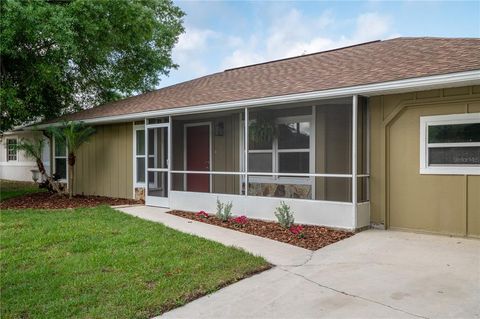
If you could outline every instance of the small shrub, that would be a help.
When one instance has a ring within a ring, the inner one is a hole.
[[[195,216],[203,218],[207,218],[210,216],[204,211],[200,211],[196,213],[195,212]]]
[[[280,225],[285,228],[288,229],[294,224],[294,218],[293,213],[291,210],[290,206],[285,203],[284,201],[281,201],[280,206],[276,208],[276,210],[275,215]]]
[[[246,216],[242,215],[243,216],[234,217],[236,218],[231,219],[231,221],[235,226],[240,227],[241,227],[247,224],[248,222],[248,218]]]
[[[216,206],[217,204],[217,209],[216,214],[217,216],[221,214],[222,214],[224,206],[224,203],[220,202],[218,198],[217,197]]]
[[[230,219],[232,215],[231,210],[233,205],[232,202],[226,204],[221,202],[217,199],[217,208],[216,217],[221,220],[221,221],[226,222]]]

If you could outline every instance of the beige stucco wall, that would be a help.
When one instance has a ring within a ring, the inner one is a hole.
[[[446,175],[419,175],[420,131],[420,116],[451,114],[470,112],[480,112],[480,86],[472,87],[453,88],[392,95],[379,96],[370,98],[371,124],[371,220],[375,223],[384,223],[387,227],[459,235],[480,236],[480,176]]]
[[[45,141],[42,159],[48,172],[50,169],[49,140],[39,131],[17,131],[15,132],[7,132],[2,135],[0,143],[0,179],[24,181],[32,181],[32,174],[31,170],[37,170],[38,168],[35,160],[26,156],[25,152],[18,150],[17,153],[17,159],[14,161],[7,161],[7,139],[16,139],[19,144],[23,139],[33,141],[33,140],[44,139]]]
[[[74,192],[77,194],[94,195],[124,198],[133,198],[133,123],[122,123],[109,125],[95,126],[96,133],[91,137],[89,141],[80,147],[77,156],[77,161],[75,167],[75,175]]]

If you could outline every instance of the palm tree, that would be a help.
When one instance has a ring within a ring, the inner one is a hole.
[[[86,125],[82,122],[67,122],[61,127],[53,127],[48,130],[55,136],[55,139],[65,143],[67,148],[68,156],[68,173],[69,185],[68,190],[69,194],[69,198],[73,198],[74,172],[74,167],[76,160],[76,153],[81,145],[88,141],[88,140],[96,131],[91,127]]]
[[[44,164],[41,158],[44,146],[45,146],[45,140],[42,138],[31,140],[23,139],[16,145],[16,149],[24,151],[26,156],[35,160],[40,173],[42,175],[42,179],[48,183],[47,189],[55,191],[57,193],[61,193],[62,189],[60,185],[49,176],[46,171]]]

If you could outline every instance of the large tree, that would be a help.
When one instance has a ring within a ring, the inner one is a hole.
[[[1,118],[0,131],[8,130],[13,126],[36,120],[53,118],[65,113],[100,104],[125,96],[154,89],[159,83],[161,76],[168,75],[170,69],[177,67],[172,60],[171,51],[183,30],[183,12],[169,0],[60,0],[56,1],[38,0],[0,0],[0,49],[1,85],[0,90]]]

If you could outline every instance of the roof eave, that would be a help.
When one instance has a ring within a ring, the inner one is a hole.
[[[151,117],[172,116],[196,113],[204,113],[229,110],[246,107],[255,107],[296,102],[305,102],[324,99],[337,98],[355,95],[373,96],[377,95],[392,94],[426,90],[450,87],[456,87],[480,84],[480,70],[474,70],[465,72],[451,73],[431,76],[406,79],[348,87],[294,94],[236,101],[165,109],[111,116],[99,117],[81,120],[86,123],[95,124],[100,124],[140,120]],[[59,125],[59,122],[40,125],[36,127],[40,129],[53,125]]]

